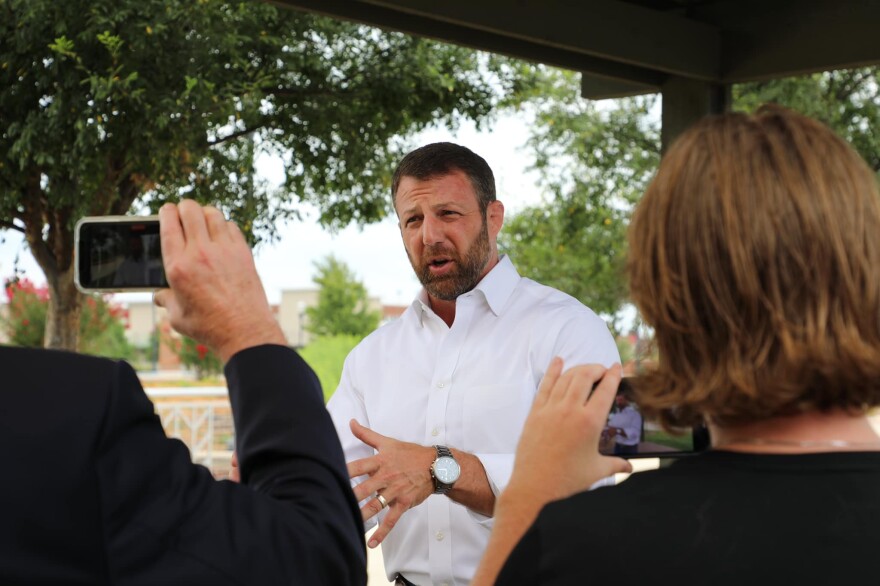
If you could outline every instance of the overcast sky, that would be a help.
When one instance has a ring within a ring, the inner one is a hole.
[[[278,303],[283,289],[313,288],[314,261],[332,253],[346,263],[365,284],[370,295],[379,297],[384,304],[408,304],[418,291],[419,285],[406,258],[394,218],[362,229],[350,227],[333,236],[317,225],[313,215],[306,221],[289,223],[280,230],[280,239],[273,244],[261,245],[256,252],[256,264],[271,303]],[[440,141],[451,141],[467,146],[486,159],[495,174],[498,197],[505,205],[508,215],[541,200],[536,184],[537,174],[525,172],[532,160],[523,147],[528,137],[527,123],[521,118],[507,116],[498,120],[489,131],[477,132],[471,124],[464,124],[455,134],[443,128],[429,130],[412,141],[417,145]],[[45,283],[45,278],[16,231],[0,232],[0,279],[12,276],[15,257],[19,257],[19,265],[28,277],[39,284]],[[146,298],[143,294],[116,295],[119,302]],[[269,179],[279,174],[268,162],[261,167]]]

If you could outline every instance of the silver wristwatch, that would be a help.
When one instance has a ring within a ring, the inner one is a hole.
[[[430,470],[432,478],[434,482],[434,494],[445,494],[452,489],[455,482],[459,479],[461,471],[460,465],[455,459],[451,451],[446,446],[436,445],[436,458],[432,464]]]

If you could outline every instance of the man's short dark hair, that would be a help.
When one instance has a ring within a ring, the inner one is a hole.
[[[489,204],[497,199],[493,172],[485,160],[467,148],[453,143],[439,142],[426,145],[410,152],[400,162],[394,172],[392,179],[392,204],[396,206],[396,196],[399,183],[403,177],[412,177],[421,181],[449,174],[455,171],[460,171],[466,174],[474,189],[482,213],[484,217]]]

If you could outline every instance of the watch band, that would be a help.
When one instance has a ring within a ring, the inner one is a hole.
[[[434,472],[434,466],[433,463],[430,469],[432,479],[434,483],[434,494],[446,495],[452,488],[454,484],[448,484],[441,481],[437,478]],[[448,457],[454,459],[454,457],[451,451],[448,447],[441,445],[435,445],[436,455],[435,462],[442,457]]]
[[[447,446],[441,445],[435,445],[434,447],[437,453],[437,458],[444,457],[453,457],[451,450]]]

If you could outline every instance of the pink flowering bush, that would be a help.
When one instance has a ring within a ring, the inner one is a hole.
[[[10,344],[19,346],[42,347],[43,341],[49,296],[47,286],[37,287],[30,280],[26,279],[10,279],[5,282],[5,290],[7,301],[7,309],[2,319],[2,327]]]
[[[177,354],[182,365],[189,369],[194,370],[198,379],[202,379],[222,373],[223,364],[220,358],[211,350],[203,344],[197,342],[187,337],[183,336],[179,339],[173,341],[172,348]]]
[[[10,344],[19,346],[42,347],[43,343],[49,299],[48,289],[45,285],[37,286],[27,278],[10,278],[5,281],[4,285],[7,302],[6,310],[0,318],[0,324]],[[123,359],[131,358],[133,350],[125,338],[125,330],[128,326],[128,312],[121,306],[112,302],[108,297],[87,296],[83,303],[80,316],[80,352]]]

